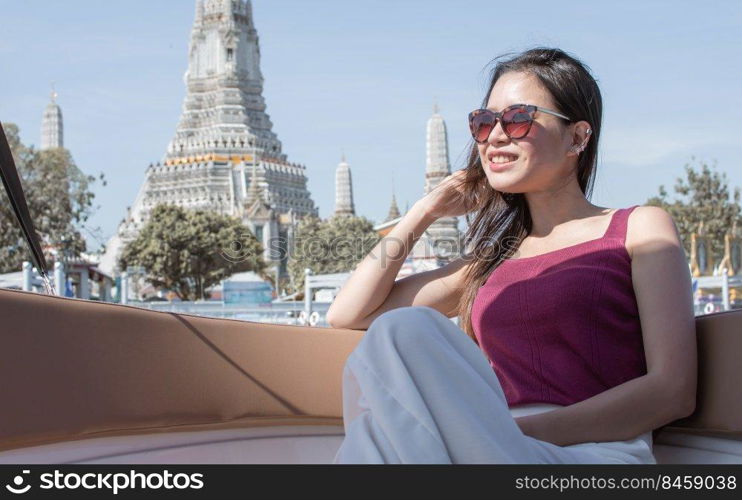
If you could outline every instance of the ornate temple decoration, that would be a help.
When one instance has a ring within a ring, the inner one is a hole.
[[[737,227],[737,223],[735,220],[730,230],[725,234],[724,245],[724,256],[719,265],[719,270],[726,269],[727,276],[734,276],[742,274],[742,238]]]
[[[704,224],[702,220],[696,232],[691,234],[691,274],[695,277],[713,274],[714,266],[714,260],[709,240],[704,229]]]

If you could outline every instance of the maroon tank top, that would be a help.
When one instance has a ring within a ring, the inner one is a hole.
[[[480,346],[487,356],[503,388],[509,406],[539,402],[569,405],[586,399],[617,385],[647,373],[639,314],[632,282],[631,259],[625,247],[627,219],[636,206],[616,210],[604,235],[599,238],[531,257],[504,260],[491,274],[476,295],[472,309],[472,326]]]

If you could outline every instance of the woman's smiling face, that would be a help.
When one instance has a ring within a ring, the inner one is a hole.
[[[575,153],[570,152],[574,124],[567,125],[563,120],[550,114],[536,111],[533,123],[527,135],[520,139],[511,139],[505,134],[499,121],[484,144],[478,144],[478,151],[485,174],[491,187],[498,191],[509,193],[520,193],[550,190],[569,182],[569,176],[574,174],[577,164],[577,157]],[[549,93],[533,74],[519,72],[509,72],[502,75],[495,84],[488,99],[487,108],[494,111],[500,111],[513,104],[529,104],[560,112]]]

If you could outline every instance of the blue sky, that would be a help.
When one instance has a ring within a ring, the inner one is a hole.
[[[742,7],[738,1],[507,2],[412,0],[406,1],[252,0],[260,40],[267,110],[290,161],[306,164],[311,194],[324,218],[334,209],[334,172],[343,150],[352,168],[357,213],[380,222],[389,209],[392,176],[401,210],[423,196],[425,157],[425,126],[436,100],[448,126],[452,169],[461,168],[468,139],[465,115],[482,100],[488,62],[497,55],[541,45],[561,47],[589,65],[601,88],[605,106],[600,158],[593,203],[615,208],[644,203],[662,183],[669,188],[691,157],[717,163],[733,186],[742,186],[740,127],[742,120],[742,57]],[[147,164],[161,160],[178,122],[185,90],[183,78],[195,1],[187,0],[96,2],[90,0],[0,0],[0,120],[18,123],[24,143],[39,144],[41,117],[54,80],[65,119],[65,144],[85,173],[104,172],[110,184],[96,189],[98,209],[91,223],[101,227],[104,241],[112,234],[137,194]]]

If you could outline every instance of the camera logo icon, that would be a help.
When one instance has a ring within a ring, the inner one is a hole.
[[[6,489],[12,493],[17,494],[23,494],[29,491],[31,487],[30,483],[24,486],[23,485],[24,481],[24,477],[21,475],[16,475],[13,480],[13,485],[6,485]],[[25,474],[29,474],[31,470],[23,470],[22,473]]]

